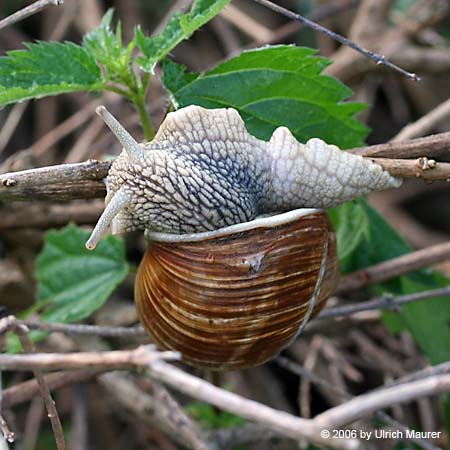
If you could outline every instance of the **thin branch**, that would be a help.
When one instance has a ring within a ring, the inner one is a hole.
[[[406,403],[420,398],[442,394],[450,391],[450,374],[436,375],[425,379],[381,389],[361,395],[350,400],[343,404],[330,409],[325,412],[320,414],[313,419],[315,423],[319,428],[331,430],[332,429],[338,429],[346,425],[369,415],[377,410],[392,406],[394,404]]]
[[[355,398],[344,404],[331,409],[311,420],[298,418],[286,413],[278,411],[219,388],[163,361],[162,358],[174,358],[174,352],[157,352],[147,347],[139,347],[138,349],[127,351],[61,354],[5,355],[0,355],[0,368],[28,369],[90,367],[127,368],[146,368],[150,376],[181,392],[222,409],[267,426],[293,439],[307,438],[314,442],[325,444],[340,448],[359,448],[359,442],[351,439],[335,441],[327,440],[319,436],[322,429],[336,429],[395,403],[403,403],[427,396],[441,394],[450,390],[450,374],[436,375],[420,380],[384,388]]]
[[[83,368],[108,370],[125,369],[137,369],[152,364],[154,360],[162,358],[171,360],[175,360],[179,359],[179,354],[173,351],[159,352],[151,345],[141,346],[133,350],[125,350],[98,352],[66,353],[58,353],[10,354],[0,354],[0,368],[8,370],[33,370],[35,369],[46,370],[79,369]]]
[[[90,380],[95,377],[104,372],[104,370],[98,369],[80,369],[82,370],[66,371],[54,373],[45,375],[44,379],[51,391],[75,384]],[[10,408],[28,401],[39,394],[39,385],[35,379],[31,379],[7,388],[3,393],[3,406],[6,408]]]
[[[92,335],[100,337],[130,337],[147,336],[147,334],[142,326],[130,327],[124,327],[102,326],[97,325],[75,324],[53,323],[40,322],[35,320],[25,320],[21,322],[31,329],[36,329],[53,332],[62,332],[67,334],[84,335]]]
[[[420,136],[432,130],[438,123],[447,118],[450,117],[450,99],[448,99],[423,116],[417,121],[406,126],[392,139],[393,142],[402,141]]]
[[[343,277],[340,282],[337,291],[338,294],[359,289],[366,286],[379,283],[423,268],[446,260],[450,259],[450,242],[439,244],[416,251],[408,253],[399,257],[359,270]]]
[[[305,379],[308,379],[315,384],[331,391],[335,393],[343,399],[348,400],[355,397],[337,386],[329,382],[325,379],[315,374],[315,373],[287,358],[280,356],[275,360],[280,366]],[[392,417],[382,411],[376,411],[375,414],[376,417],[397,430],[401,430],[405,432],[410,432],[410,428],[392,418]],[[413,437],[408,439],[427,450],[437,450],[437,448],[427,441],[423,439]],[[442,371],[444,368],[448,373],[449,367],[440,367],[440,370],[437,370],[432,373],[428,372],[428,376],[430,376],[442,373],[447,373]],[[395,384],[399,384],[396,382],[404,379],[404,378],[396,380]],[[423,373],[422,372],[416,372],[416,374]]]
[[[0,131],[0,155],[1,155],[9,141],[22,117],[25,110],[28,105],[28,101],[16,103],[12,108],[9,114]]]
[[[398,311],[401,305],[412,302],[427,299],[450,295],[450,286],[447,287],[410,294],[395,297],[389,296],[384,296],[364,302],[362,302],[330,308],[323,311],[317,316],[315,320],[334,318],[335,317],[348,316],[359,312],[373,310],[377,310],[381,309],[385,310]]]
[[[0,30],[8,26],[18,22],[32,15],[37,13],[51,5],[58,6],[63,4],[63,0],[39,0],[26,7],[7,17],[0,21]]]
[[[444,155],[450,153],[450,132],[446,132],[415,139],[408,141],[396,142],[392,142],[347,150],[351,153],[357,154],[368,157],[391,158],[418,158],[422,156],[426,156],[430,158]]]
[[[302,16],[272,2],[268,0],[252,0],[266,7],[291,19],[298,21],[311,28],[326,35],[340,43],[362,54],[373,61],[378,65],[382,65],[397,71],[409,78],[415,81],[420,81],[420,77],[414,73],[411,73],[394,64],[383,55],[379,55],[360,46],[351,40],[324,27]]]
[[[25,354],[18,355],[0,354],[0,369],[17,370],[88,368],[99,368],[112,370],[133,368],[147,370],[151,377],[171,387],[192,397],[212,404],[217,407],[266,426],[284,435],[298,440],[305,438],[320,444],[326,444],[335,448],[350,450],[359,448],[359,441],[352,439],[335,440],[322,438],[319,431],[311,420],[299,418],[284,412],[279,411],[217,387],[180,369],[163,362],[162,358],[174,359],[179,355],[175,352],[158,352],[151,346],[142,346],[132,350],[97,352]]]
[[[45,404],[46,409],[50,420],[56,443],[58,450],[65,450],[67,449],[61,422],[53,399],[51,396],[50,391],[45,381],[43,374],[39,368],[32,368],[33,372],[39,386],[39,389]],[[25,352],[30,353],[26,356],[32,357],[35,349],[33,344],[28,335],[29,330],[26,326],[17,322],[14,316],[9,316],[0,320],[0,335],[7,331],[13,331],[18,337]]]
[[[98,381],[107,392],[110,397],[123,409],[130,411],[144,423],[162,430],[180,444],[194,450],[212,450],[203,432],[193,421],[160,383],[149,379],[143,380],[151,390],[152,395],[147,394],[144,390],[138,387],[129,374],[115,373],[106,373],[99,377]]]

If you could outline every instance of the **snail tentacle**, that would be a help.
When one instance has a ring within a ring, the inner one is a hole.
[[[90,236],[85,245],[87,249],[91,250],[95,248],[97,244],[117,215],[129,204],[130,196],[124,188],[122,188],[114,194],[109,202],[106,206]],[[113,232],[115,231],[113,226]]]
[[[132,161],[138,163],[142,159],[143,153],[143,149],[134,139],[128,132],[118,121],[103,105],[102,105],[97,107],[96,112],[104,121],[122,145],[129,157]]]

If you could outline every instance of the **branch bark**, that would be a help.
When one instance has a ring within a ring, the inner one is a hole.
[[[59,165],[8,173],[0,174],[0,201],[31,200],[41,200],[64,201],[75,199],[88,199],[104,197],[106,192],[105,186],[102,181],[107,175],[111,162],[105,161],[89,160],[81,163]],[[384,144],[348,150],[349,152],[366,157],[373,157],[395,176],[411,178],[419,177],[425,180],[447,180],[450,176],[450,163],[438,163],[426,170],[421,169],[418,161],[407,161],[396,158],[434,157],[450,152],[450,132],[404,142],[392,142]],[[380,157],[395,158],[395,159],[380,159]]]

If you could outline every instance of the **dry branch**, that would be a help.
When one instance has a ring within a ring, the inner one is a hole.
[[[420,77],[413,73],[408,72],[388,60],[385,56],[374,53],[362,47],[353,41],[326,28],[300,15],[268,0],[252,0],[266,7],[289,18],[300,22],[316,31],[324,34],[345,46],[346,46],[358,52],[373,61],[378,65],[381,65],[392,69],[415,81],[420,81]]]
[[[450,374],[431,376],[425,379],[381,389],[354,398],[315,417],[314,421],[319,428],[328,429],[338,429],[363,417],[366,417],[378,409],[382,409],[397,404],[406,403],[424,397],[444,393],[450,391]]]
[[[450,259],[450,241],[442,244],[439,244],[406,254],[352,273],[342,278],[339,284],[337,292],[339,294],[361,288],[370,285],[382,282],[420,269],[436,263]]]
[[[427,396],[436,395],[450,391],[450,374],[435,375],[400,385],[384,387],[372,392],[357,397],[342,405],[332,408],[313,419],[303,419],[281,412],[212,385],[165,362],[163,358],[174,358],[174,352],[158,352],[148,347],[140,347],[135,350],[108,352],[60,354],[0,355],[0,368],[21,370],[32,369],[48,369],[81,367],[134,368],[146,369],[151,377],[164,383],[177,390],[197,399],[210,403],[217,407],[266,426],[286,436],[296,439],[306,438],[314,442],[347,449],[359,448],[359,442],[353,439],[339,440],[322,439],[319,432],[324,429],[336,429],[386,407],[415,400]]]
[[[405,126],[391,141],[402,141],[420,136],[430,131],[439,123],[446,118],[450,116],[450,98],[430,111],[415,122]]]
[[[410,294],[403,295],[395,297],[389,296],[384,296],[363,302],[360,302],[326,309],[319,314],[315,319],[324,319],[351,315],[360,312],[365,311],[382,309],[385,310],[398,311],[403,304],[410,303],[416,301],[450,295],[450,286],[447,287]]]
[[[55,200],[86,199],[104,197],[105,193],[105,186],[101,180],[106,177],[111,162],[101,162],[94,160],[89,160],[82,163],[59,165],[8,173],[0,175],[0,200]]]
[[[103,370],[97,369],[80,369],[82,370],[66,371],[48,374],[44,376],[45,381],[51,391],[67,386],[89,380],[104,372]],[[39,387],[36,379],[31,379],[7,388],[3,392],[3,407],[10,408],[28,401],[39,394]]]
[[[417,158],[424,156],[431,158],[441,156],[450,153],[450,132],[445,132],[420,138],[399,142],[392,142],[347,150],[350,152],[368,157],[385,158],[404,158],[408,159]]]
[[[43,200],[64,201],[74,199],[87,199],[104,197],[106,192],[104,183],[102,181],[107,175],[111,162],[105,161],[89,160],[81,163],[59,165],[8,173],[0,174],[0,201],[29,200]],[[425,156],[430,157],[450,152],[450,132],[404,142],[395,142],[350,150],[350,152],[368,157],[390,156],[392,158]],[[418,177],[428,180],[448,180],[450,176],[450,163],[437,163],[431,168],[424,170],[418,161],[408,161],[396,159],[376,159],[388,170],[392,170],[393,174],[400,177]]]
[[[63,4],[63,0],[39,0],[22,9],[0,21],[0,30],[8,26],[18,22],[52,5],[57,6]]]
[[[61,422],[53,399],[51,396],[50,391],[45,381],[43,374],[39,368],[33,367],[32,370],[37,381],[50,421],[58,450],[66,450],[67,448]],[[27,327],[19,322],[13,316],[9,316],[0,320],[0,335],[8,331],[13,331],[18,337],[25,352],[29,353],[24,356],[33,357],[34,347],[28,333],[29,331]]]

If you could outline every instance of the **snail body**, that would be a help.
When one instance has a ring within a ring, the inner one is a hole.
[[[371,192],[400,186],[400,181],[369,160],[343,152],[319,139],[311,139],[305,144],[299,143],[285,127],[276,129],[269,142],[259,140],[248,133],[240,116],[234,109],[206,110],[194,105],[168,114],[153,141],[139,145],[102,106],[97,110],[125,148],[113,163],[106,179],[106,207],[85,246],[92,249],[111,224],[113,234],[139,229],[144,230],[151,243],[138,270],[135,287],[136,304],[141,321],[155,341],[162,346],[180,351],[184,359],[194,365],[216,369],[233,369],[261,364],[276,355],[300,333],[309,318],[318,312],[337,284],[338,274],[334,231],[323,209]]]

